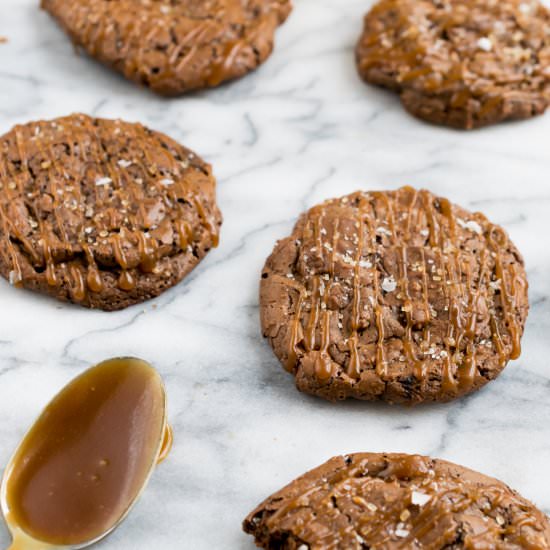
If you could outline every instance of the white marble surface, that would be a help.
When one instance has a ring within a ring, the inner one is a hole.
[[[467,134],[430,126],[408,117],[393,94],[367,87],[357,78],[352,55],[362,16],[371,2],[362,0],[296,0],[296,9],[278,35],[276,52],[266,65],[249,77],[220,89],[173,100],[159,99],[73,51],[66,37],[37,6],[38,0],[0,0],[0,33],[10,41],[0,45],[0,133],[8,130],[14,123],[82,111],[99,116],[139,120],[184,142],[213,164],[219,183],[219,202],[225,216],[221,244],[186,281],[153,302],[117,313],[91,312],[0,285],[0,464],[4,464],[26,428],[58,388],[88,365],[110,356],[132,354],[151,360],[166,379],[176,440],[171,458],[158,469],[140,503],[125,523],[100,547],[121,549],[253,549],[252,541],[239,531],[242,518],[264,497],[300,473],[335,454],[361,450],[419,452],[449,459],[503,479],[550,513],[550,300],[550,248],[547,241],[550,203],[550,115]],[[525,256],[530,280],[531,312],[523,342],[524,354],[495,382],[473,396],[448,405],[407,409],[361,403],[331,404],[299,394],[259,334],[257,287],[260,270],[276,239],[287,234],[300,211],[322,199],[364,188],[391,188],[404,184],[426,187],[472,209],[479,209],[506,227]],[[6,547],[9,539],[4,529],[0,530],[0,546]]]

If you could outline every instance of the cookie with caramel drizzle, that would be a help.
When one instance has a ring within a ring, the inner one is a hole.
[[[262,273],[260,300],[262,329],[284,367],[295,376],[298,389],[331,400],[351,398],[413,404],[425,401],[447,401],[476,390],[497,376],[510,360],[520,356],[520,342],[528,310],[527,282],[522,257],[503,229],[493,224],[481,213],[473,214],[427,191],[406,187],[390,192],[359,192],[315,206],[301,216],[290,236],[278,242]]]
[[[415,116],[434,123],[460,128],[469,129],[512,119],[524,119],[543,113],[550,103],[550,11],[537,0],[380,0],[365,17],[363,31],[356,48],[357,65],[360,74],[365,81],[397,91],[405,108]]]
[[[364,549],[405,550],[459,550],[463,549],[528,550],[550,550],[550,520],[527,500],[498,480],[446,461],[415,455],[358,453],[336,457],[302,476],[264,501],[244,520],[244,530],[254,536],[259,547],[268,549],[321,550],[360,550]]]
[[[0,138],[0,274],[14,285],[27,288],[88,307],[114,311],[154,297],[178,282],[217,244],[221,216],[215,201],[215,182],[210,166],[189,150],[168,137],[143,126],[116,120],[96,119],[79,114],[48,121],[39,121],[17,126]]]
[[[58,20],[76,45],[81,47],[93,57],[122,73],[125,77],[164,95],[175,95],[197,89],[217,86],[223,82],[243,76],[264,62],[272,52],[275,31],[286,19],[291,10],[291,0],[42,0],[42,7]]]

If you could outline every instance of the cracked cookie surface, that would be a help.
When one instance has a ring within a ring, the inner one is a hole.
[[[415,116],[434,123],[460,128],[470,129],[510,119],[524,119],[543,113],[550,103],[550,11],[536,0],[380,0],[365,17],[363,31],[356,48],[357,69],[365,81],[397,91],[406,109]]]
[[[334,458],[297,479],[259,505],[244,521],[244,530],[253,535],[259,547],[274,550],[346,550],[377,549],[454,550],[467,549],[524,550],[542,550],[550,548],[550,523],[544,514],[502,482],[471,470],[445,461],[416,455],[358,453]]]
[[[493,224],[482,214],[469,212],[427,191],[404,187],[394,192],[359,192],[315,206],[300,217],[291,235],[277,243],[263,270],[260,288],[260,308],[262,331],[285,368],[294,375],[299,390],[331,400],[351,398],[413,404],[425,401],[448,401],[477,389],[496,377],[510,360],[519,356],[521,338],[528,310],[527,280],[521,256],[503,229]]]
[[[290,0],[42,0],[42,7],[56,18],[77,45],[85,49],[91,56],[112,67],[126,77],[164,95],[176,95],[196,89],[214,87],[225,81],[241,77],[256,68],[272,53],[275,30],[284,22],[291,10]]]
[[[0,138],[0,274],[14,284],[88,307],[114,311],[154,297],[181,280],[217,244],[221,216],[215,201],[215,182],[210,166],[193,153],[170,138],[141,125],[115,120],[95,119],[82,114],[48,121],[40,121],[17,126]]]

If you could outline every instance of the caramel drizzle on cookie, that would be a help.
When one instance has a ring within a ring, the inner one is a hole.
[[[326,211],[339,206],[340,200],[329,201],[308,211],[298,247],[299,253],[298,263],[282,282],[298,294],[289,328],[285,368],[293,373],[306,359],[321,384],[333,376],[343,376],[352,381],[359,381],[364,371],[373,368],[380,379],[385,381],[390,370],[403,361],[414,377],[420,392],[426,382],[429,364],[435,352],[441,366],[441,389],[448,396],[472,389],[480,378],[478,355],[481,338],[477,330],[477,313],[480,307],[489,308],[491,343],[498,354],[501,365],[519,356],[522,330],[516,317],[520,297],[525,295],[524,283],[515,266],[503,264],[502,249],[509,244],[506,234],[480,214],[475,214],[467,221],[458,218],[450,201],[405,186],[394,193],[382,192],[357,193],[346,198],[346,207],[353,203],[355,234],[342,237],[341,219],[334,213],[328,222]],[[388,343],[397,337],[388,332],[385,316],[388,309],[400,308],[404,315],[403,335],[399,337],[402,345],[402,358],[388,357]],[[479,273],[472,270],[471,257],[460,249],[457,242],[459,222],[464,231],[474,231],[486,246],[479,254]],[[329,306],[329,294],[333,285],[347,285],[351,296],[348,319],[341,318],[342,312]],[[373,365],[366,364],[363,348],[370,345],[362,336],[369,327],[375,328],[375,361]],[[444,294],[446,319],[437,319],[428,297],[436,290]],[[377,252],[381,247],[395,257],[396,271],[389,274],[381,263]],[[443,323],[448,327],[443,342],[434,342],[432,334],[434,323]],[[425,246],[411,246],[413,229],[426,232]],[[347,346],[348,361],[341,368],[332,354],[341,352]],[[382,279],[395,278],[395,289],[385,288]],[[331,331],[337,331],[342,335],[342,342],[331,340]],[[317,267],[311,268],[308,254],[316,254]],[[337,269],[345,271],[343,276],[336,276]],[[310,250],[303,248],[310,242],[314,245]],[[432,353],[434,344],[442,348]],[[371,303],[364,304],[364,294]],[[365,287],[362,278],[370,281]]]
[[[126,160],[112,157],[104,148],[98,126],[103,123],[84,115],[75,115],[49,122],[39,122],[16,127],[3,138],[3,155],[7,155],[9,136],[14,140],[17,157],[14,161],[5,157],[0,163],[0,194],[0,229],[4,237],[4,245],[0,250],[4,263],[11,266],[10,283],[20,285],[34,273],[25,273],[25,269],[44,270],[48,286],[59,288],[65,285],[72,301],[86,302],[89,292],[98,293],[105,287],[104,278],[118,272],[118,288],[129,293],[135,288],[138,271],[146,273],[161,271],[160,262],[165,255],[160,249],[164,235],[180,234],[173,242],[184,253],[193,254],[192,246],[196,241],[189,219],[190,214],[196,216],[202,231],[209,235],[211,246],[218,245],[218,227],[211,206],[199,199],[197,184],[193,180],[195,170],[202,175],[206,165],[194,164],[192,152],[178,161],[159,141],[156,153],[164,156],[162,172],[149,153],[149,131],[139,125],[109,121],[115,132],[124,132],[124,137],[143,156]],[[31,158],[29,139],[40,161],[40,173],[48,185],[42,194],[51,200],[51,216],[46,216],[34,211],[34,201],[39,200],[40,189],[36,188],[35,175],[29,165]],[[161,214],[151,220],[142,202],[150,198],[159,201],[159,207],[176,211],[174,227],[161,225],[167,221]],[[18,200],[29,212],[30,237],[12,221],[9,210]],[[69,235],[62,213],[77,217],[78,236]],[[99,253],[102,246],[116,259],[116,269],[103,265]],[[60,161],[56,156],[55,147],[66,148],[66,158]],[[88,179],[86,192],[94,197],[90,204],[84,192],[84,179]],[[85,266],[74,258],[82,250]],[[23,262],[22,253],[27,254],[29,261]],[[78,160],[78,170],[74,166],[74,160]],[[130,211],[133,204],[137,207],[135,212]],[[32,243],[33,233],[39,235]],[[132,174],[126,169],[133,166]],[[11,168],[16,163],[20,169]]]

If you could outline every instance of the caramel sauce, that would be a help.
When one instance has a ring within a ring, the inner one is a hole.
[[[123,358],[108,360],[88,370],[68,384],[48,405],[23,440],[6,469],[2,487],[2,507],[14,539],[13,549],[46,548],[50,545],[78,545],[94,541],[111,531],[124,517],[142,490],[155,464],[164,459],[170,450],[172,434],[166,423],[165,394],[160,376],[149,364],[138,359]]]
[[[120,275],[118,281],[118,287],[123,290],[129,291],[135,288],[136,284],[135,279],[129,271],[123,270]]]

